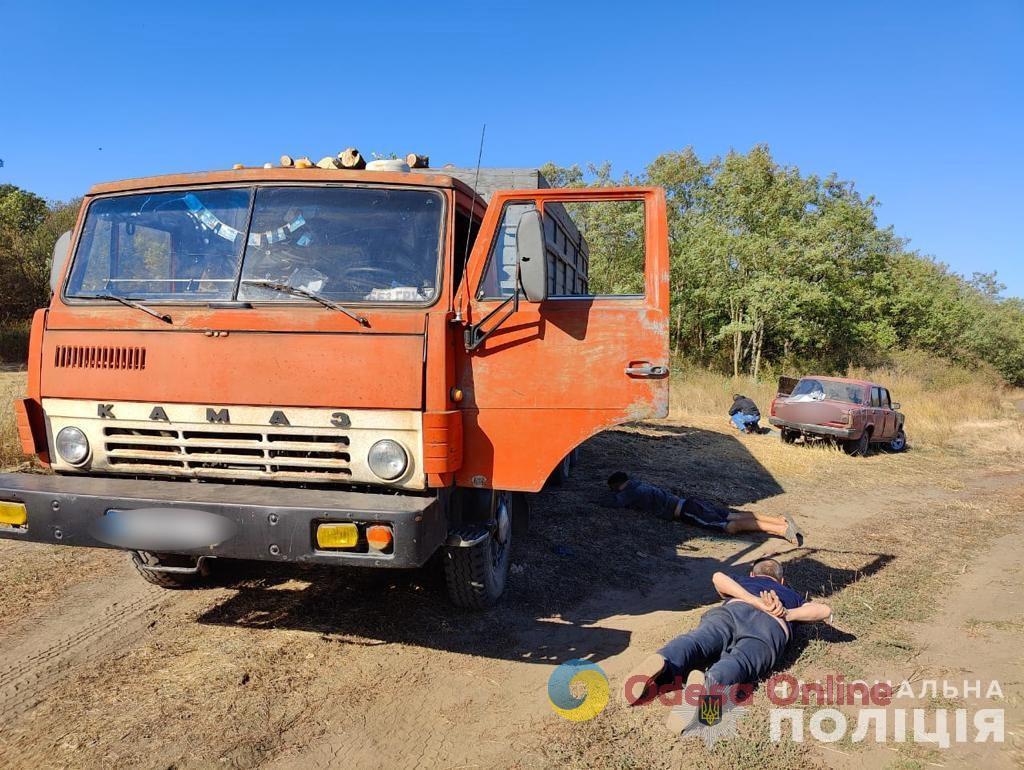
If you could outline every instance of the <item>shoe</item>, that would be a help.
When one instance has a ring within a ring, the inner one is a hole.
[[[623,694],[626,704],[630,706],[640,705],[651,700],[656,693],[656,682],[659,676],[664,672],[667,665],[666,659],[659,654],[654,653],[646,658],[627,675]],[[643,686],[639,686],[642,680]]]
[[[691,709],[675,707],[669,713],[665,721],[666,728],[674,734],[678,736],[688,727],[692,720],[693,714]],[[694,669],[688,675],[683,690],[684,699],[691,686],[698,685],[703,690],[705,686],[705,675],[702,670]]]
[[[804,535],[802,531],[798,526],[793,518],[788,514],[783,514],[788,524],[784,538],[789,542],[803,547],[804,539]]]

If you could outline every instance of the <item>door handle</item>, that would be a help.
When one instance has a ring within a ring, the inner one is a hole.
[[[669,372],[668,366],[659,365],[645,364],[641,366],[627,366],[624,373],[629,376],[640,377],[665,377]]]

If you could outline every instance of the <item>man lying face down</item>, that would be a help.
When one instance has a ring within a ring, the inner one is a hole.
[[[661,683],[674,682],[703,686],[705,692],[734,685],[752,685],[766,677],[780,659],[792,636],[791,623],[823,621],[832,616],[830,607],[822,603],[805,601],[799,593],[785,584],[782,565],[774,559],[762,559],[753,565],[748,575],[734,579],[722,572],[715,572],[711,581],[724,602],[704,613],[696,629],[673,639],[635,668],[627,678],[625,685],[625,697],[628,704],[635,705],[648,699]]]
[[[791,517],[743,511],[728,511],[696,498],[681,498],[661,488],[640,480],[632,479],[624,472],[618,470],[607,479],[612,494],[611,505],[615,507],[625,507],[652,513],[666,520],[685,521],[729,534],[745,532],[758,532],[783,538],[792,543],[803,545],[803,533]]]

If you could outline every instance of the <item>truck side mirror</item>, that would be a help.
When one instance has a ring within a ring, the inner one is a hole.
[[[52,255],[50,277],[50,287],[52,293],[56,293],[58,289],[58,284],[68,261],[70,254],[70,250],[72,231],[69,230],[63,233],[58,239],[54,247]]]
[[[527,300],[536,303],[544,301],[547,297],[548,284],[547,269],[547,260],[543,220],[540,212],[535,208],[523,213],[518,223],[516,234],[516,246],[520,281]]]
[[[901,404],[898,402],[894,402],[890,405],[892,409],[897,411],[901,408]]]

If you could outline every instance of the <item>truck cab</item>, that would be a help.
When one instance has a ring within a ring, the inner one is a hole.
[[[614,424],[667,414],[668,245],[663,191],[655,188],[547,189],[537,172],[484,170],[467,185],[468,172],[258,168],[155,177],[98,185],[86,194],[75,230],[55,249],[52,301],[32,319],[27,397],[16,405],[23,450],[52,471],[48,474],[0,474],[0,537],[65,545],[124,549],[150,582],[175,588],[201,582],[214,560],[269,560],[374,567],[421,567],[437,554],[446,571],[450,597],[460,606],[487,607],[504,591],[512,542],[526,532],[530,495],[585,439]],[[624,251],[640,272],[625,282],[599,272]],[[531,188],[503,191],[501,181],[535,180]],[[608,227],[610,210],[621,212],[615,228]]]

